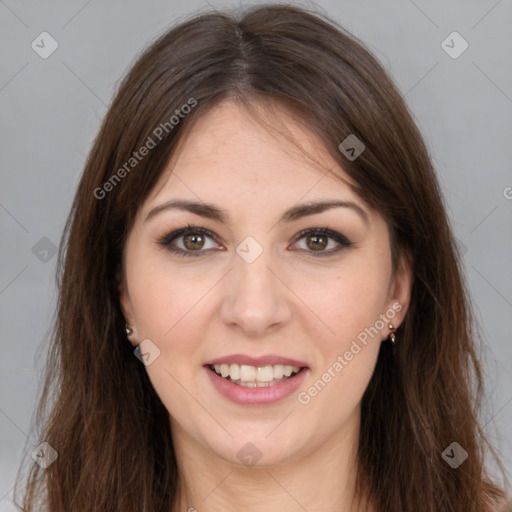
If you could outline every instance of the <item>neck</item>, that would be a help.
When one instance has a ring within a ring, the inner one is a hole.
[[[306,510],[310,512],[354,512],[358,510],[355,498],[358,428],[347,432],[340,431],[313,452],[274,465],[246,467],[229,462],[219,457],[180,430],[178,426],[173,423],[173,436],[179,472],[178,495],[172,512],[202,512],[208,510],[222,510],[226,512],[263,512],[269,510],[278,510],[282,512],[294,512]],[[370,512],[374,510],[369,505],[361,506],[360,511]]]

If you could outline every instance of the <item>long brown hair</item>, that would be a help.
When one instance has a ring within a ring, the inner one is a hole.
[[[255,7],[239,15],[215,12],[197,15],[164,34],[143,53],[122,82],[90,152],[63,235],[58,258],[59,301],[37,421],[41,438],[58,451],[58,459],[45,470],[33,463],[24,491],[23,507],[30,512],[40,502],[51,512],[170,511],[176,495],[178,472],[172,444],[168,414],[126,338],[118,296],[123,246],[138,210],[161,175],[184,130],[209,108],[228,96],[249,105],[253,101],[272,102],[290,107],[324,142],[331,155],[356,183],[355,190],[387,220],[392,234],[394,259],[402,250],[411,255],[414,281],[409,312],[396,334],[396,347],[383,342],[375,371],[363,398],[358,473],[359,492],[370,497],[379,512],[414,511],[489,512],[503,493],[487,476],[483,459],[488,447],[477,417],[482,389],[482,370],[476,354],[473,321],[452,232],[447,221],[442,195],[424,142],[398,90],[379,63],[359,41],[328,19],[303,9],[279,4]],[[366,144],[364,152],[355,160],[348,159],[337,147],[351,133]],[[442,454],[455,441],[468,455],[458,469],[450,466]],[[142,146],[151,147],[145,157],[137,154]]]

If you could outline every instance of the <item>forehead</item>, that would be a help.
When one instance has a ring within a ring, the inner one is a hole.
[[[206,200],[220,204],[226,203],[244,205],[245,200],[260,198],[259,207],[274,208],[281,204],[293,203],[300,200],[331,199],[357,199],[363,202],[339,176],[350,182],[350,178],[328,152],[319,136],[310,131],[288,111],[278,105],[253,104],[254,111],[250,111],[237,103],[227,100],[216,105],[201,116],[181,139],[166,169],[146,201],[145,211],[168,197],[184,197],[193,200]]]

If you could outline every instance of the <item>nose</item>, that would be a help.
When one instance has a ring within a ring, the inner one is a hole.
[[[233,268],[228,274],[224,283],[224,296],[221,308],[221,317],[225,324],[242,332],[247,336],[253,337],[261,337],[285,325],[291,319],[292,311],[290,300],[291,294],[282,276],[274,268],[278,266],[264,252],[254,261],[250,264],[238,255],[234,255]]]

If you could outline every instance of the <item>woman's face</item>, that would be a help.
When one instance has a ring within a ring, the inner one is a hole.
[[[120,287],[121,305],[127,321],[135,332],[129,337],[134,347],[143,341],[147,373],[156,391],[169,412],[174,442],[236,464],[273,464],[295,461],[340,438],[358,438],[360,402],[373,372],[381,342],[388,337],[390,323],[397,327],[405,316],[410,286],[410,272],[404,263],[393,277],[388,229],[384,220],[334,174],[350,179],[324,149],[320,140],[281,110],[281,116],[297,142],[326,168],[314,164],[291,141],[271,134],[244,109],[226,100],[201,118],[180,145],[163,176],[141,208],[125,246],[125,281]],[[342,204],[308,209],[304,205],[335,202]],[[192,225],[190,233],[172,234]],[[196,206],[169,206],[177,202]]]

